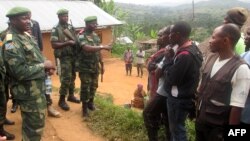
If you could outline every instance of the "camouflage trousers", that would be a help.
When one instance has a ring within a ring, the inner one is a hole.
[[[7,111],[6,107],[7,109],[6,104],[6,96],[4,92],[0,92],[0,125],[3,124],[6,116],[6,109]]]
[[[40,141],[42,137],[43,132],[45,125],[46,107],[46,100],[44,94],[40,94],[42,95],[33,100],[17,100],[17,102],[20,106],[22,121],[22,141]]]
[[[12,100],[13,98],[13,93],[11,89],[10,88],[10,78],[6,76],[4,80],[4,88],[6,96],[6,100],[7,102],[10,98],[9,94],[10,95],[11,95]]]
[[[79,72],[79,76],[81,81],[81,85],[80,96],[82,102],[88,102],[89,100],[94,98],[96,91],[96,90],[98,87],[98,75],[99,77],[98,73],[91,73]]]
[[[66,96],[68,92],[70,96],[71,95],[75,94],[74,93],[75,85],[76,74],[75,70],[74,59],[72,57],[68,56],[65,57],[63,57],[59,58],[60,62],[61,70],[60,72],[62,73],[58,76],[60,76],[60,80],[61,84],[59,91],[60,95],[64,95]]]

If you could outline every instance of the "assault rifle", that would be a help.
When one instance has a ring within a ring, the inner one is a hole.
[[[71,40],[74,40],[76,43],[77,41],[76,37],[72,35],[72,34],[69,30],[68,28],[67,28],[63,30],[64,35]]]
[[[77,38],[76,35],[75,29],[73,25],[71,19],[70,21],[72,28],[73,26],[74,34],[72,34],[68,28],[64,29],[63,32],[65,36],[71,40],[75,41],[74,50],[74,56],[76,56],[77,51],[78,47],[76,46],[79,46],[79,43]]]
[[[103,72],[102,71],[104,66],[102,65],[104,65],[103,62],[100,62],[101,66],[101,82],[103,82]]]

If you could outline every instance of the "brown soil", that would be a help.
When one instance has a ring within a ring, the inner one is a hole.
[[[88,128],[86,123],[81,116],[81,104],[68,103],[70,106],[70,111],[65,112],[59,108],[57,104],[59,97],[58,92],[52,93],[52,98],[54,103],[53,105],[56,109],[60,111],[63,117],[59,118],[47,117],[46,122],[46,126],[45,131],[43,137],[43,141],[105,141],[105,138],[101,137],[97,135],[92,131]],[[103,77],[103,82],[99,81],[99,85],[98,92],[112,94],[114,98],[114,103],[121,106],[126,103],[130,103],[130,102],[133,97],[133,93],[136,88],[138,83],[144,84],[144,90],[146,90],[147,82],[147,73],[145,69],[143,78],[137,77],[136,67],[133,67],[132,76],[126,76],[124,62],[119,59],[115,58],[110,58],[105,60],[105,73]],[[11,102],[8,102],[8,111],[7,115],[8,119],[15,121],[16,124],[13,126],[5,126],[6,130],[16,135],[16,141],[21,141],[21,121],[20,110],[13,114],[9,112],[10,110]],[[53,75],[52,81],[54,87],[59,87],[60,83],[57,75]],[[76,88],[80,88],[80,82],[78,77],[76,83]],[[78,93],[75,95],[79,97]]]

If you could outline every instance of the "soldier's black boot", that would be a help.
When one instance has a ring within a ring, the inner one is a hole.
[[[88,109],[91,109],[89,110],[94,111],[96,109],[94,105],[94,98],[91,98],[88,103]]]
[[[75,103],[80,103],[80,100],[78,99],[72,94],[73,95],[69,95],[67,99],[67,101],[69,101]]]
[[[88,103],[86,102],[82,102],[82,116],[84,117],[88,117],[89,116],[88,111]]]
[[[58,103],[59,107],[61,107],[63,110],[68,111],[70,108],[66,102],[65,100],[65,96],[63,95],[61,95]]]
[[[7,140],[14,140],[15,139],[15,135],[7,132],[7,131],[4,130],[3,124],[1,124],[0,127],[0,136],[6,136]]]

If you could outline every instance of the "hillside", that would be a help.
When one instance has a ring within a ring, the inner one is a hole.
[[[186,4],[174,7],[169,6],[169,7],[165,4],[164,3],[160,4],[162,6],[149,6],[137,5],[120,3],[116,3],[116,6],[126,12],[128,12],[129,16],[128,19],[129,21],[138,22],[142,20],[148,19],[152,22],[151,16],[154,17],[159,20],[164,17],[170,20],[181,18],[185,19],[189,19],[192,18],[192,3],[188,4]],[[244,7],[250,9],[250,3],[234,0],[209,0],[211,1],[207,1],[199,2],[194,4],[194,8],[195,16],[199,15],[200,14],[216,16],[220,15],[220,16],[224,15],[225,11],[229,9],[230,8],[238,6]]]
[[[208,1],[198,2],[194,4],[194,18],[193,15],[192,3],[188,4],[181,5],[174,7],[168,6],[163,3],[158,6],[152,6],[134,5],[130,4],[116,3],[117,7],[128,13],[126,20],[127,23],[134,23],[142,26],[145,33],[149,33],[151,29],[157,30],[164,26],[169,25],[177,21],[182,20],[186,21],[190,23],[194,29],[194,35],[197,41],[201,41],[210,35],[212,31],[215,27],[219,25],[223,22],[223,18],[227,10],[233,7],[239,6],[244,7],[250,9],[250,3],[234,0],[210,0]]]

